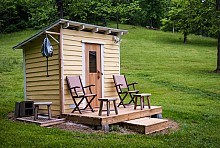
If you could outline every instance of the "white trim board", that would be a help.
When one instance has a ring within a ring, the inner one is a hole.
[[[82,42],[82,83],[84,87],[85,85],[86,71],[85,70],[85,42]],[[85,98],[82,103],[83,103],[83,107],[87,106],[86,105],[86,103]]]
[[[104,76],[105,78],[104,74],[105,76],[104,69],[104,44],[99,45],[101,46],[101,69],[102,77],[101,75],[102,81],[102,85],[101,83],[102,87],[102,97],[105,97],[104,92]]]
[[[24,78],[23,82],[24,86],[24,100],[26,101],[27,100],[26,91],[27,90],[26,85],[26,67],[25,54],[25,49],[23,49],[23,70]]]
[[[97,41],[88,40],[83,40],[80,42],[85,43],[98,44],[103,45],[106,43]]]

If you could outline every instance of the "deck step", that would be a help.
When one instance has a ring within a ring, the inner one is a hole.
[[[122,122],[123,126],[136,132],[138,132],[144,134],[149,134],[154,132],[163,130],[167,128],[168,128],[169,124],[168,126],[168,120],[164,119],[153,118],[145,117],[146,118],[142,118],[131,120],[126,121]]]
[[[29,116],[29,117],[16,118],[16,120],[30,123],[34,123],[40,126],[45,127],[51,126],[54,125],[60,124],[65,122],[65,118],[58,119],[56,118],[51,118],[50,121],[47,117],[39,116],[37,120],[36,119],[35,121],[33,116]]]

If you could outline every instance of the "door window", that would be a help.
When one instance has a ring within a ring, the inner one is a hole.
[[[89,51],[89,73],[96,73],[97,67],[97,65],[96,62],[97,64],[96,59],[96,51]]]

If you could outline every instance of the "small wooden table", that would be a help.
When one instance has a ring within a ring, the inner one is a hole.
[[[100,117],[102,113],[103,103],[105,101],[106,101],[107,111],[107,116],[109,116],[110,112],[110,101],[113,101],[114,109],[116,114],[118,114],[117,105],[116,107],[116,102],[117,98],[100,98],[98,99],[100,102],[99,115]]]
[[[137,105],[137,98],[140,97],[140,105],[142,111],[144,107],[144,97],[147,97],[148,105],[149,110],[151,108],[150,105],[150,98],[151,94],[147,93],[145,94],[134,94],[135,101],[134,102],[134,109],[136,109]]]
[[[51,115],[52,117],[51,112],[51,108],[52,102],[34,102],[34,120],[38,119],[38,114],[39,106],[42,105],[46,105],[48,110],[48,119],[51,119]]]

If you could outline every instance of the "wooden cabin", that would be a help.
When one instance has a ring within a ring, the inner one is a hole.
[[[88,24],[62,19],[60,19],[44,29],[13,47],[13,49],[23,49],[24,88],[24,100],[32,100],[36,102],[52,102],[52,115],[60,115],[65,113],[69,113],[74,109],[73,101],[68,90],[66,80],[66,76],[71,75],[80,75],[82,79],[83,85],[91,84],[95,84],[95,88],[93,91],[98,94],[95,101],[94,99],[92,106],[94,107],[98,107],[98,98],[103,97],[118,97],[114,85],[112,75],[115,74],[120,74],[120,36],[129,32],[126,30],[122,30]],[[47,35],[53,47],[53,56],[48,58],[48,77],[47,74],[47,66],[46,58],[42,56],[41,51],[43,40],[46,36]]]

